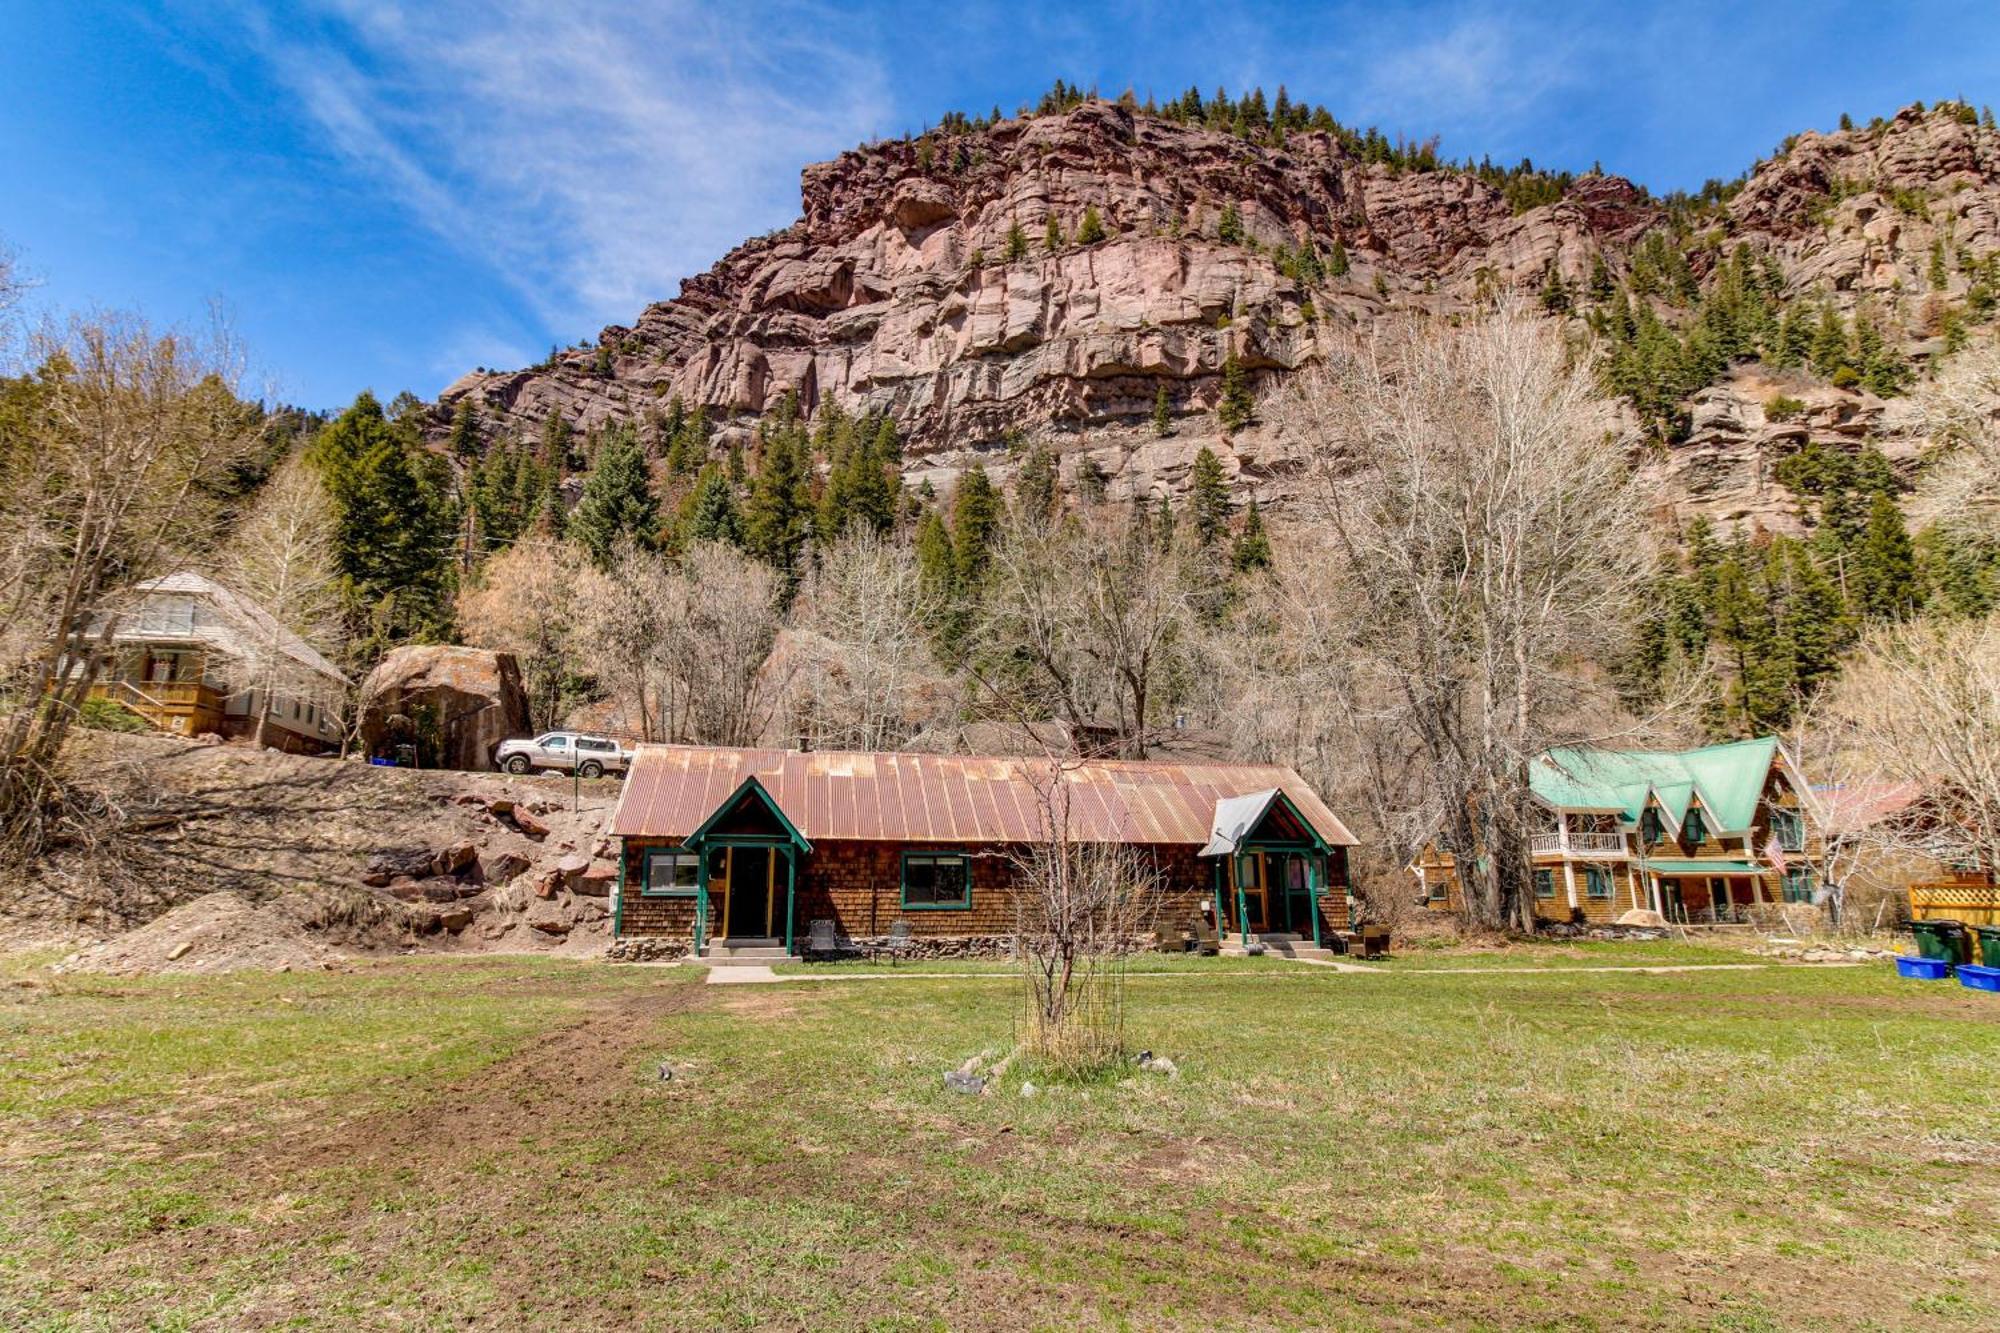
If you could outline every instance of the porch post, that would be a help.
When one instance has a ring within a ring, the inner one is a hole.
[[[693,939],[693,954],[698,958],[702,954],[708,910],[708,852],[705,846],[698,851],[699,867],[697,890],[697,911]]]
[[[1246,899],[1241,880],[1241,869],[1237,856],[1232,856],[1230,868],[1232,879],[1234,880],[1238,923],[1240,931],[1242,944],[1247,948],[1248,940]]]
[[[785,848],[787,868],[787,907],[785,925],[785,953],[789,955],[793,952],[794,932],[795,866],[796,849],[791,847]]]
[[[1320,867],[1320,859],[1308,857],[1307,862],[1307,872],[1309,895],[1309,912],[1312,924],[1313,943],[1315,948],[1321,947],[1321,928],[1318,908]]]

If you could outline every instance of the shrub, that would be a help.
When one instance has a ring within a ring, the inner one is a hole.
[[[1765,402],[1764,409],[1767,419],[1773,422],[1786,422],[1796,419],[1805,411],[1806,405],[1802,400],[1782,394],[1778,394]]]

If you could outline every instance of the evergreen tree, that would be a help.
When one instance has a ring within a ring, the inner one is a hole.
[[[1226,433],[1233,433],[1251,423],[1255,418],[1255,401],[1249,387],[1247,374],[1232,350],[1226,355],[1222,371],[1221,394],[1217,409],[1217,420]]]
[[[1824,302],[1821,307],[1818,322],[1810,346],[1809,358],[1812,369],[1822,377],[1831,379],[1841,367],[1847,364],[1848,342],[1840,319],[1831,302]]]
[[[1039,528],[1056,514],[1058,503],[1058,478],[1055,457],[1044,442],[1037,441],[1029,450],[1015,478],[1014,500],[1017,513],[1023,521]]]
[[[677,479],[695,476],[708,460],[710,432],[705,406],[699,406],[691,413],[684,412],[680,398],[676,395],[670,408],[667,427],[666,466],[670,476]]]
[[[1252,497],[1247,507],[1243,525],[1235,540],[1232,552],[1232,566],[1240,573],[1246,574],[1270,568],[1273,563],[1273,553],[1256,499]]]
[[[780,572],[783,596],[788,602],[802,576],[801,559],[817,518],[811,489],[812,473],[807,434],[798,418],[797,396],[789,393],[759,427],[759,459],[741,517],[745,549]]]
[[[1336,278],[1344,276],[1350,271],[1350,260],[1346,249],[1341,240],[1336,239],[1325,264],[1325,271],[1328,276]]]
[[[1172,503],[1171,496],[1162,494],[1154,525],[1153,538],[1160,551],[1171,551],[1174,547],[1178,532],[1178,521]]]
[[[1026,258],[1028,250],[1028,239],[1017,218],[1010,222],[1005,243],[1005,258],[1010,264]]]
[[[1213,547],[1228,535],[1232,507],[1226,474],[1218,456],[1206,445],[1195,455],[1189,480],[1189,506],[1196,536],[1202,547]]]
[[[1746,735],[1764,734],[1779,727],[1789,714],[1794,698],[1791,655],[1782,649],[1780,631],[1767,589],[1749,566],[1761,564],[1739,549],[1718,565],[1713,604],[1715,635],[1721,641],[1733,672],[1727,695],[1728,719],[1719,729]]]
[[[1601,251],[1594,254],[1587,289],[1588,295],[1593,303],[1602,304],[1612,299],[1617,287]]]
[[[1051,212],[1047,219],[1045,230],[1044,242],[1047,252],[1052,255],[1060,252],[1064,243],[1063,230],[1059,219],[1055,213]]]
[[[1554,261],[1552,259],[1545,267],[1544,279],[1539,295],[1541,307],[1547,313],[1559,315],[1568,313],[1571,307],[1571,298],[1569,289]]]
[[[455,413],[449,439],[449,449],[452,455],[462,462],[469,462],[481,453],[482,444],[477,406],[471,397],[461,400]]]
[[[1876,619],[1901,619],[1915,613],[1921,602],[1921,586],[1918,581],[1915,549],[1907,531],[1900,508],[1889,494],[1877,492],[1871,502],[1865,531],[1855,554],[1850,586],[1857,608],[1866,616]]]
[[[721,469],[712,464],[704,469],[688,501],[681,529],[688,542],[711,541],[742,545],[742,522],[735,495]]]
[[[985,576],[998,538],[1002,509],[1000,497],[981,464],[976,463],[960,476],[952,497],[951,535],[954,561],[954,587],[966,598],[975,600],[983,589]]]
[[[569,517],[569,531],[601,569],[609,566],[615,546],[621,537],[630,537],[645,546],[653,543],[659,524],[659,507],[653,492],[645,456],[635,433],[627,426],[613,426],[605,434],[575,510]]]
[[[1172,434],[1173,426],[1173,418],[1170,394],[1167,386],[1163,381],[1157,388],[1151,419],[1152,427],[1156,437],[1165,438]]]
[[[1105,239],[1106,234],[1098,211],[1094,205],[1087,205],[1077,235],[1077,241],[1079,245],[1087,246],[1095,244]]]
[[[1242,242],[1245,235],[1240,213],[1235,202],[1230,200],[1223,208],[1218,224],[1217,238],[1222,244],[1237,244]]]
[[[342,580],[348,617],[363,656],[404,641],[443,637],[450,627],[449,598],[460,514],[450,500],[450,482],[441,461],[423,451],[415,433],[415,413],[392,424],[373,395],[366,392],[315,437],[307,458],[320,474],[335,509],[335,563]]]
[[[1101,502],[1105,494],[1108,480],[1101,465],[1092,456],[1085,454],[1078,459],[1073,476],[1073,488],[1079,500],[1083,503],[1093,505]]]

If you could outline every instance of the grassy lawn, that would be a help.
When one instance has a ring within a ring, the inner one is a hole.
[[[1131,1041],[1174,1056],[1180,1077],[1133,1073],[1021,1095],[1022,1068],[989,1098],[948,1093],[939,1076],[971,1053],[1010,1045],[1014,988],[957,978],[718,988],[691,970],[502,960],[407,961],[337,974],[86,982],[14,968],[0,998],[0,1326],[11,1328],[1173,1327],[1981,1328],[2000,1320],[1999,1000],[1948,986],[1897,981],[1888,967],[1641,974],[1349,975],[1254,959],[1188,967],[1129,988]]]

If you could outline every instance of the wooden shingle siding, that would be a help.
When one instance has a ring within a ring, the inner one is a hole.
[[[839,935],[855,939],[884,937],[900,918],[917,937],[1000,937],[1012,935],[1020,925],[1020,871],[1017,858],[1027,850],[1016,844],[976,844],[933,848],[897,842],[825,840],[801,858],[796,888],[795,930],[801,937],[815,920],[833,920]],[[1195,846],[1174,845],[1129,848],[1158,880],[1154,929],[1171,934],[1193,921],[1216,889],[1215,862],[1199,858]],[[625,839],[626,872],[621,900],[620,935],[692,937],[697,901],[691,897],[653,897],[642,894],[644,851],[676,844],[670,839]],[[905,908],[902,899],[902,863],[905,853],[936,852],[967,856],[971,883],[968,907]],[[1344,849],[1334,849],[1320,901],[1323,930],[1348,928]],[[776,912],[782,921],[784,880],[779,873]]]

